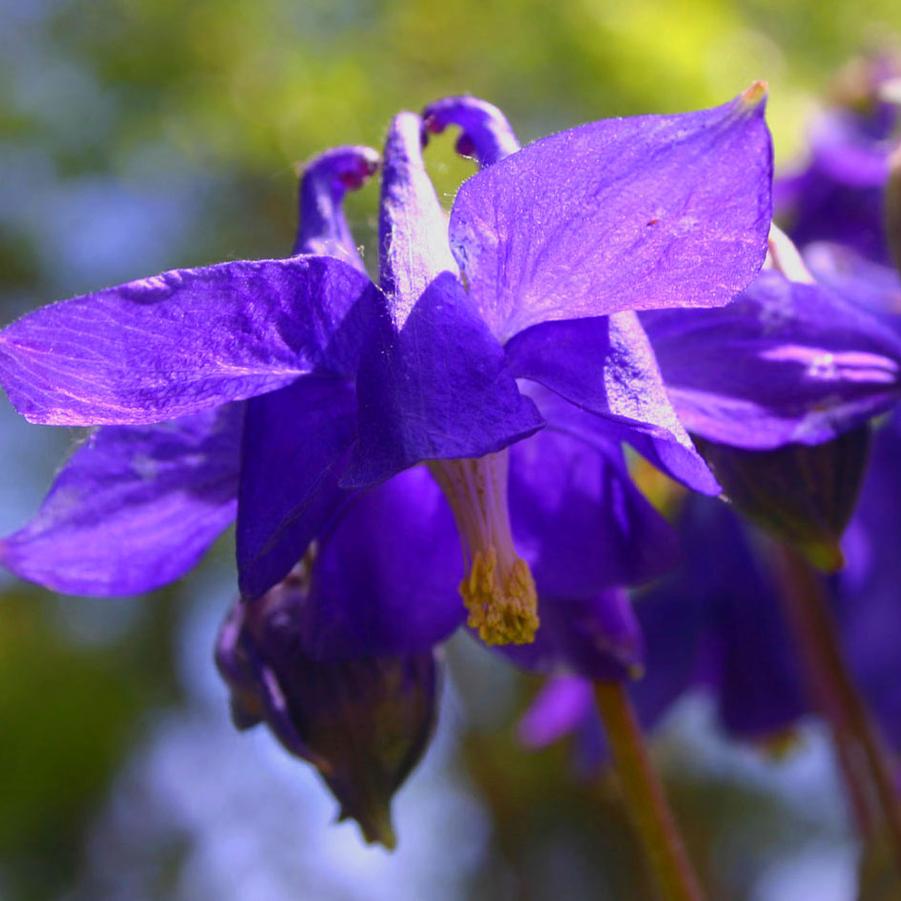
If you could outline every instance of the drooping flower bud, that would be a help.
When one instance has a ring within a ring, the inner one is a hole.
[[[776,537],[797,547],[816,566],[829,572],[840,569],[844,562],[839,544],[841,536],[854,510],[865,469],[869,444],[869,429],[865,426],[845,433],[832,441],[816,445],[789,444],[773,450],[753,451],[713,442],[695,437],[695,443],[724,488],[727,497],[741,513]]]
[[[391,799],[418,762],[428,743],[436,717],[437,669],[432,651],[405,655],[318,659],[308,651],[312,644],[307,615],[307,573],[301,565],[287,579],[258,600],[238,602],[225,620],[216,647],[216,663],[231,692],[232,716],[237,728],[245,729],[264,721],[287,751],[315,766],[340,804],[339,819],[352,818],[358,822],[368,843],[378,842],[391,850],[396,844],[390,809]]]

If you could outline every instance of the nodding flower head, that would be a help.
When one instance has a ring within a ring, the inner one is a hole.
[[[327,152],[304,166],[300,191],[301,222],[293,256],[172,271],[55,304],[22,318],[0,334],[0,379],[17,408],[35,422],[71,425],[149,426],[247,400],[240,446],[229,473],[239,472],[237,542],[240,591],[256,599],[283,581],[311,542],[329,534],[342,508],[420,464],[427,463],[452,502],[470,570],[461,589],[474,626],[491,642],[529,642],[537,627],[533,578],[514,546],[506,508],[507,448],[535,435],[548,423],[522,383],[540,383],[593,420],[589,429],[615,433],[689,485],[719,490],[675,416],[635,310],[725,304],[755,276],[765,255],[770,205],[771,152],[762,104],[749,109],[740,98],[715,108],[683,114],[597,121],[544,138],[520,150],[500,110],[475,98],[459,97],[433,103],[424,117],[403,111],[391,122],[384,147],[379,216],[379,284],[368,279],[340,203],[373,172],[377,157],[369,148],[347,147]],[[440,204],[422,158],[422,135],[458,125],[483,168],[461,186],[448,217]],[[93,347],[88,378],[83,360],[85,346]]]

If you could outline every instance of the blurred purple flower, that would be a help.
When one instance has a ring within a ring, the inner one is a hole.
[[[676,524],[682,543],[682,565],[634,598],[634,609],[644,639],[646,675],[629,688],[643,725],[652,730],[682,697],[695,690],[713,696],[720,724],[733,738],[765,746],[780,743],[804,716],[816,712],[779,596],[782,590],[761,540],[725,505],[712,499],[689,495]],[[898,603],[897,509],[901,496],[897,459],[901,446],[901,425],[896,414],[875,436],[871,466],[857,512],[843,541],[847,570],[827,581],[844,651],[861,688],[893,750],[901,753],[901,657],[896,653],[901,639],[901,615]],[[583,744],[598,748],[593,760],[599,765],[607,758],[603,744],[597,745],[598,721],[589,677],[576,675],[554,677],[531,705],[520,725],[520,738],[526,746],[541,747],[572,734]]]
[[[839,101],[816,120],[809,136],[809,159],[804,169],[778,179],[773,190],[777,216],[785,221],[788,233],[801,248],[813,242],[829,241],[850,247],[871,260],[883,263],[888,262],[888,249],[884,230],[885,212],[884,190],[888,172],[888,159],[893,146],[893,134],[899,122],[899,106],[881,97],[881,87],[901,75],[898,62],[890,57],[876,57],[860,62],[846,73]]]
[[[901,656],[897,653],[901,642],[901,618],[899,556],[899,510],[901,506],[901,416],[897,410],[874,434],[868,474],[861,493],[856,515],[849,525],[843,544],[847,567],[832,581],[833,590],[840,602],[838,609],[840,631],[847,658],[859,685],[879,718],[883,733],[896,751],[901,755]]]
[[[888,97],[889,83],[901,80],[901,66],[897,57],[877,56],[856,61],[844,70],[838,82],[837,102],[819,119],[811,135],[810,161],[804,171],[777,180],[773,191],[778,213],[785,218],[790,234],[802,248],[805,262],[819,284],[850,302],[887,321],[897,329],[897,315],[901,310],[901,278],[891,259],[892,241],[897,245],[901,235],[892,236],[888,230],[900,228],[898,201],[891,198],[892,153],[898,148],[897,136],[901,113],[897,98]]]

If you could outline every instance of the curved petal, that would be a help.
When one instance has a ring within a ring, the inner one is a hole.
[[[549,428],[511,447],[509,498],[515,545],[531,567],[542,602],[541,612],[558,598],[591,598],[609,587],[639,583],[659,576],[674,565],[678,558],[676,534],[639,491],[630,478],[620,448],[614,444],[589,443]]]
[[[790,282],[777,272],[765,272],[735,302],[721,310],[683,312],[665,311],[643,314],[642,321],[649,335],[672,400],[687,430],[713,441],[751,449],[771,449],[787,443],[817,444],[831,439],[892,406],[898,400],[901,341],[874,318],[818,286]]]
[[[758,85],[740,98],[714,109],[680,115],[639,117],[595,122],[545,138],[479,172],[461,187],[451,212],[450,244],[477,304],[494,334],[502,341],[542,321],[602,316],[627,309],[724,305],[752,279],[764,261],[770,217],[771,148]]]
[[[447,272],[429,285],[398,332],[388,315],[381,316],[375,338],[364,355],[358,375],[359,441],[351,470],[345,478],[347,486],[371,485],[423,460],[476,457],[496,451],[539,429],[544,423],[531,401],[521,395],[506,366],[503,349],[488,331],[456,279]]]
[[[327,659],[365,655],[410,654],[428,648],[447,637],[464,620],[465,612],[456,588],[464,572],[453,518],[440,490],[425,469],[416,467],[357,497],[318,547],[309,604],[304,617],[304,645],[310,655]]]
[[[284,578],[304,554],[310,542],[326,529],[350,495],[338,485],[347,464],[355,432],[355,395],[352,386],[342,380],[305,377],[276,392],[251,399],[247,404],[242,453],[242,465],[236,538],[240,588],[244,597],[257,598]]]
[[[372,302],[373,287],[367,277],[341,261],[325,257],[296,257],[284,260],[240,261],[196,269],[175,270],[44,307],[27,315],[0,332],[0,378],[16,409],[32,422],[60,425],[143,424],[164,420],[274,390],[311,371],[353,372],[366,319],[363,307]]]
[[[0,541],[0,562],[20,576],[65,593],[85,595],[125,595],[148,591],[175,580],[191,568],[234,517],[238,474],[242,407],[231,405],[161,425],[148,427],[106,427],[92,433],[59,473],[36,517],[22,529]]]
[[[443,98],[427,106],[421,113],[426,131],[437,135],[452,125],[460,126],[460,134],[456,143],[456,151],[463,156],[474,156],[482,168],[492,165],[518,151],[520,147],[518,140],[505,116],[496,106],[473,96],[463,95]]]
[[[610,438],[626,441],[675,479],[702,493],[717,495],[721,489],[680,422],[669,398],[650,343],[634,313],[626,312],[607,317],[582,320],[542,323],[518,334],[506,344],[508,364],[514,375],[536,381],[578,407],[601,418],[595,426]],[[556,405],[557,415],[568,417],[568,413]]]
[[[294,254],[315,254],[340,258],[361,272],[365,272],[365,267],[357,249],[343,210],[343,202],[346,191],[359,189],[378,169],[379,157],[376,151],[364,146],[341,146],[327,151],[311,159],[304,165],[298,192],[299,222],[293,250]]]

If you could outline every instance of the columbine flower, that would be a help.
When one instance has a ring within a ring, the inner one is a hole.
[[[316,766],[348,815],[358,820],[368,840],[394,844],[389,802],[425,749],[429,725],[436,715],[434,648],[461,623],[463,612],[454,590],[461,572],[453,516],[425,468],[415,467],[353,498],[317,540],[287,580],[258,599],[243,600],[229,615],[217,646],[217,663],[231,690],[235,723],[242,729],[264,720],[287,750]],[[589,434],[578,438],[559,425],[551,404],[541,404],[549,413],[549,428],[511,448],[509,493],[515,542],[535,575],[543,624],[533,645],[502,650],[518,664],[544,673],[564,666],[595,678],[626,680],[641,667],[642,645],[626,594],[614,586],[644,581],[663,572],[674,563],[673,532],[631,483],[620,448]]]
[[[758,86],[731,103],[698,113],[597,122],[544,139],[481,171],[460,189],[448,225],[422,164],[420,117],[404,112],[393,121],[385,147],[380,224],[380,275],[377,289],[354,264],[336,256],[312,255],[174,271],[53,305],[20,319],[0,335],[0,375],[16,407],[32,421],[68,425],[101,424],[141,425],[203,412],[248,397],[242,440],[237,539],[241,593],[257,598],[286,576],[309,544],[358,492],[418,463],[428,462],[453,507],[468,567],[461,589],[473,625],[488,642],[529,642],[537,628],[535,584],[513,543],[505,496],[506,448],[544,425],[533,402],[519,391],[516,377],[543,382],[568,400],[605,418],[675,476],[708,491],[718,490],[667,403],[650,349],[633,317],[601,318],[623,310],[724,304],[750,280],[762,262],[769,219],[770,148]]]

